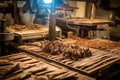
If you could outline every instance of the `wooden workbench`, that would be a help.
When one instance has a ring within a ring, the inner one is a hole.
[[[113,22],[109,20],[101,19],[93,19],[79,18],[69,18],[71,19],[67,18],[56,18],[59,20],[64,22],[68,22],[68,24],[71,24],[83,26],[90,26],[88,27],[92,26],[90,27],[95,26],[101,24],[112,24]]]
[[[26,25],[23,25],[24,27],[23,29],[17,30],[14,29],[16,26],[14,26],[14,28],[11,28],[11,26],[7,28],[9,31],[15,33],[15,38],[17,38],[18,41],[17,41],[18,43],[22,44],[22,41],[24,41],[24,40],[31,40],[31,39],[43,39],[43,38],[47,38],[49,36],[49,27],[47,25],[46,26],[45,25],[39,25],[37,24],[38,26],[42,26],[39,28],[38,29],[34,29],[34,26],[33,26],[33,29],[28,29]],[[61,33],[63,32],[62,31],[59,27],[56,26],[56,37],[58,37],[61,38]],[[22,27],[22,25],[19,25],[19,27]],[[33,24],[34,25],[34,24]]]
[[[111,68],[110,67],[119,62],[120,62],[120,56],[119,58],[120,53],[120,49],[119,51],[120,48],[114,49],[111,50],[113,51],[109,51],[106,49],[107,50],[103,50],[91,48],[90,49],[92,53],[92,56],[86,58],[82,58],[76,61],[72,60],[68,58],[63,58],[65,57],[58,54],[54,55],[52,55],[49,53],[43,52],[41,48],[40,50],[40,46],[41,42],[36,42],[34,44],[34,42],[32,43],[27,45],[19,46],[20,50],[27,52],[30,54],[33,54],[48,61],[57,63],[66,67],[72,70],[77,71],[80,73],[91,76],[96,76],[94,75],[98,76],[100,72],[101,75],[103,71],[103,75],[105,70],[106,72],[108,69],[108,72]],[[74,40],[70,39],[68,40],[70,44],[74,43],[75,42],[77,42],[73,39]],[[120,72],[120,70],[117,70],[112,72],[113,74],[114,75],[119,72]],[[109,77],[109,76],[107,73],[106,76]],[[78,43],[80,45],[79,42],[76,43],[74,45]],[[84,47],[82,44],[81,46]],[[65,42],[65,40],[62,41]],[[118,52],[115,52],[116,51]]]
[[[97,26],[101,25],[99,26],[104,25],[108,25],[108,26],[112,24],[113,24],[113,22],[108,20],[102,19],[93,19],[79,18],[57,18],[56,21],[56,25],[60,27],[62,30],[62,31],[67,32],[68,31],[72,31],[76,34],[80,34],[82,38],[84,35],[84,34],[88,33],[89,35],[94,34],[92,33],[89,34],[89,31],[93,31],[97,30]],[[84,31],[88,30],[87,31],[87,32]],[[81,29],[81,33],[80,31]]]

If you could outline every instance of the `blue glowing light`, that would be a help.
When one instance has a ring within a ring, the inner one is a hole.
[[[45,2],[43,3],[49,4],[53,1],[51,0],[42,0]]]

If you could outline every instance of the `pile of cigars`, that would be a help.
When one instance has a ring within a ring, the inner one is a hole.
[[[93,80],[92,78],[85,76],[81,74],[81,75],[76,72],[74,72],[62,67],[48,63],[42,60],[27,54],[23,52],[15,54],[14,54],[1,57],[0,58],[0,80],[72,80],[70,79],[75,80],[82,80],[86,79],[89,80]]]

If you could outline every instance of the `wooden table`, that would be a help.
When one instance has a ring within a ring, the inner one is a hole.
[[[100,19],[92,19],[78,18],[57,18],[58,20],[66,23],[70,25],[71,25],[73,26],[71,27],[76,26],[82,30],[81,38],[82,37],[84,36],[84,31],[86,28],[90,30],[96,30],[98,25],[109,24],[107,25],[112,24],[113,24],[113,22],[108,20]]]

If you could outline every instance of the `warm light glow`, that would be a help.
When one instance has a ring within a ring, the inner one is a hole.
[[[45,3],[49,4],[53,1],[51,0],[43,0],[44,2]]]

